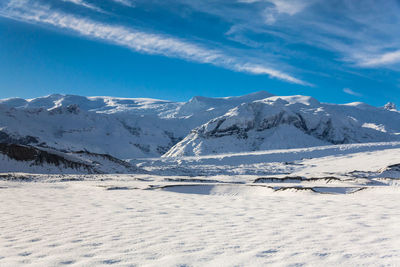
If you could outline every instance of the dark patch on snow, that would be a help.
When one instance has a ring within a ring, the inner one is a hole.
[[[308,187],[295,186],[291,187],[279,187],[275,188],[275,192],[282,191],[292,190],[299,191],[310,191],[315,193],[326,194],[351,194],[366,189],[366,187]]]
[[[298,176],[294,176],[292,177],[288,176],[286,177],[281,177],[283,178],[275,177],[261,177],[254,180],[254,183],[288,183],[309,182],[317,182],[321,181],[324,182],[329,183],[337,181],[341,181],[341,179],[336,177],[327,177],[311,178],[307,178]]]
[[[110,265],[115,264],[121,262],[121,260],[113,259],[107,259],[109,260],[104,260],[103,263],[104,264]]]
[[[132,144],[136,147],[142,151],[142,152],[146,153],[150,153],[150,145],[144,144],[134,143],[136,144]]]
[[[33,181],[35,180],[31,177],[18,175],[8,174],[2,174],[4,175],[0,175],[0,180],[11,181],[15,181],[28,182]]]
[[[61,173],[63,170],[72,169],[78,171],[79,173],[100,174],[104,173],[101,168],[102,167],[100,159],[105,160],[107,164],[112,163],[113,169],[109,172],[118,173],[137,172],[138,169],[127,162],[116,158],[107,154],[100,154],[87,151],[68,152],[68,153],[47,148],[36,147],[27,145],[0,143],[0,154],[6,155],[7,157],[16,161],[25,162],[31,167],[36,166],[41,166],[52,165],[58,168]]]
[[[31,164],[35,165],[39,165],[48,164],[65,168],[76,169],[84,169],[89,172],[93,172],[97,173],[91,166],[81,162],[77,162],[70,160],[66,159],[61,156],[47,151],[41,150],[35,147],[13,144],[0,143],[0,152],[8,157],[17,161],[23,161],[32,162]]]
[[[119,190],[135,190],[140,188],[134,187],[122,186],[106,185],[99,185],[97,186],[103,188],[108,191]]]
[[[84,179],[82,178],[70,177],[68,178],[64,178],[60,179],[60,182],[67,182],[80,181],[84,181]]]
[[[400,172],[400,164],[392,164],[394,165],[390,165],[385,168],[382,170],[379,171],[381,172],[387,171],[394,172]]]
[[[109,161],[125,167],[128,168],[133,168],[133,166],[127,162],[123,160],[121,160],[112,156],[108,154],[103,154],[90,152],[86,150],[82,151],[83,150],[75,152],[73,153],[80,154],[84,154],[97,157],[100,157]]]
[[[376,173],[368,171],[367,171],[360,171],[356,170],[349,172],[344,175],[356,178],[367,178]]]
[[[185,182],[202,183],[221,183],[238,184],[243,184],[243,182],[231,182],[216,180],[212,179],[208,179],[190,178],[166,178],[162,181],[169,182]]]
[[[34,144],[38,144],[39,142],[38,138],[31,136],[28,135],[23,137],[10,134],[4,131],[0,131],[0,143],[15,144],[23,145]]]
[[[137,188],[128,187],[124,186],[111,186],[113,187],[108,187],[105,189],[109,191],[114,190],[132,190]]]
[[[256,257],[270,257],[272,253],[273,254],[274,254],[278,252],[279,251],[274,249],[270,249],[268,250],[262,251],[258,253],[257,253]]]
[[[159,154],[162,155],[166,153],[176,144],[183,140],[183,138],[181,137],[175,137],[173,132],[165,131],[164,130],[164,134],[170,139],[169,143],[165,146],[158,145],[156,149]]]
[[[137,137],[139,137],[141,133],[141,131],[142,131],[140,127],[133,127],[128,125],[125,121],[121,120],[120,121],[122,125],[128,132]]]

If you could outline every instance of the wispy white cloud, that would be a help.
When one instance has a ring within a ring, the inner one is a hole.
[[[383,67],[396,69],[396,64],[400,63],[400,29],[398,26],[400,23],[400,2],[397,0],[387,0],[383,1],[371,0],[360,1],[354,0],[339,0],[334,3],[329,1],[315,0],[313,9],[305,16],[289,21],[294,30],[289,32],[290,37],[295,38],[289,41],[294,42],[306,43],[311,46],[322,48],[338,54],[337,60],[341,61],[349,67],[364,68],[379,68]],[[287,28],[284,29],[288,32]]]
[[[105,12],[102,9],[92,4],[88,3],[83,0],[61,0],[64,2],[69,2],[74,4],[80,6],[100,12]]]
[[[133,1],[131,0],[111,0],[114,1],[116,3],[126,6],[130,7],[134,7],[135,6]]]
[[[247,72],[255,74],[266,74],[272,77],[273,77],[293,83],[308,86],[314,86],[314,85],[298,79],[285,73],[266,67],[259,65],[253,64],[249,64],[245,63],[247,64],[237,64],[233,67],[239,71]]]
[[[355,90],[353,90],[349,88],[344,88],[343,91],[344,93],[355,96],[360,97],[363,95],[359,93],[354,91]]]
[[[291,15],[292,16],[300,12],[307,6],[311,3],[312,3],[312,0],[265,0],[268,2],[272,3],[278,13]]]
[[[312,2],[311,0],[237,0],[237,2],[242,3],[249,3],[249,4],[261,2],[271,3],[278,12],[279,13],[283,13],[291,15],[293,15],[303,10],[308,4]]]
[[[397,50],[397,51],[385,53],[379,55],[371,56],[370,57],[365,59],[361,59],[359,63],[360,66],[369,67],[374,67],[385,66],[393,64],[400,63],[400,50]]]
[[[265,45],[266,49],[285,55],[294,51],[286,49],[282,44],[302,44],[334,53],[335,57],[327,58],[325,62],[342,62],[344,68],[388,68],[397,69],[400,62],[400,4],[399,0],[387,0],[383,1],[375,0],[337,0],[333,1],[317,0],[236,0],[240,5],[231,5],[232,1],[195,1],[177,0],[189,5],[195,10],[214,15],[230,23],[231,27],[226,33],[227,38],[247,46],[259,49]],[[271,42],[271,37],[275,38],[276,42]],[[259,36],[265,36],[265,42]],[[302,56],[313,57],[311,54]]]
[[[270,24],[274,24],[277,20],[280,14],[284,14],[292,16],[304,10],[307,6],[311,4],[314,0],[262,0],[265,2],[271,3],[273,7],[266,7],[263,13],[263,15],[265,19],[265,23]]]
[[[394,66],[400,62],[400,28],[396,25],[400,25],[400,3],[390,0],[386,0],[384,10],[374,1],[367,1],[363,2],[349,1],[353,4],[348,8],[345,4],[340,11],[336,10],[332,15],[337,17],[341,17],[341,20],[332,20],[325,17],[316,17],[308,22],[298,22],[299,28],[299,37],[303,39],[303,42],[315,47],[319,47],[336,53],[339,55],[336,59],[348,64],[347,67],[368,68],[397,68]]]
[[[36,4],[31,4],[30,0],[12,0],[6,8],[0,11],[0,16],[27,22],[32,23],[41,23],[73,31],[87,37],[99,39],[107,42],[126,47],[138,52],[150,54],[155,54],[184,59],[190,61],[201,63],[206,63],[240,72],[244,72],[259,75],[265,75],[288,82],[308,86],[310,86],[310,84],[282,71],[277,70],[271,67],[250,62],[243,59],[232,56],[220,50],[209,48],[203,45],[189,42],[184,40],[166,35],[150,33],[129,27],[107,24],[58,11],[52,9],[48,6]]]

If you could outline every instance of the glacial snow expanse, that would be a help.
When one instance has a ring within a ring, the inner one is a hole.
[[[398,110],[373,107],[360,103],[342,105],[324,104],[305,96],[277,97],[262,91],[246,96],[216,99],[197,97],[186,103],[174,103],[162,100],[67,96],[55,95],[31,100],[13,99],[0,100],[0,266],[61,266],[260,266],[267,265],[290,266],[358,266],[400,266],[400,118]]]

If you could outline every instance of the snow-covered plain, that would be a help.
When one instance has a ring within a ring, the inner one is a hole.
[[[131,160],[145,171],[141,174],[53,175],[18,173],[5,173],[0,175],[0,266],[16,266],[26,264],[37,266],[56,266],[61,265],[84,266],[114,265],[121,266],[260,266],[264,265],[293,266],[338,266],[396,266],[400,265],[400,142],[326,146],[310,148],[189,157]]]

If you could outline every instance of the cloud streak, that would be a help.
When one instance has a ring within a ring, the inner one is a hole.
[[[227,54],[220,50],[215,49],[211,49],[202,45],[193,43],[177,38],[166,35],[150,33],[142,31],[129,27],[107,24],[58,11],[52,10],[49,6],[36,4],[30,5],[30,0],[15,0],[10,2],[6,8],[0,11],[0,16],[31,23],[38,23],[50,25],[72,31],[86,37],[93,38],[129,48],[137,52],[178,58],[194,62],[210,64],[235,71],[248,73],[258,75],[268,75],[269,77],[279,79],[286,82],[309,86],[310,84],[288,74],[267,66],[245,61]],[[80,0],[70,0],[80,2]]]
[[[105,12],[102,9],[94,5],[88,3],[82,0],[62,0],[63,2],[67,2],[72,3],[76,5],[84,7],[98,12]]]
[[[400,62],[400,2],[396,0],[387,0],[383,1],[375,0],[337,0],[333,1],[317,0],[236,0],[237,5],[231,5],[232,1],[217,0],[213,1],[197,1],[177,0],[198,11],[216,16],[231,24],[230,29],[225,33],[228,39],[260,50],[264,46],[267,50],[276,52],[280,54],[294,54],[293,50],[286,49],[282,44],[304,44],[310,47],[321,49],[335,54],[326,61],[334,62],[341,62],[345,68],[382,68],[397,69]],[[309,57],[311,61],[314,55],[302,55]],[[264,41],[260,36],[265,37]]]
[[[246,72],[254,74],[267,75],[296,84],[301,84],[301,85],[313,87],[314,85],[304,81],[300,80],[289,75],[285,73],[256,64],[250,64],[247,63],[243,64],[236,64],[233,68],[239,71]]]
[[[135,6],[133,2],[129,0],[112,0],[113,2],[126,6],[130,7],[134,7]]]
[[[400,62],[400,50],[397,50],[397,51],[385,53],[380,55],[375,56],[360,62],[359,64],[362,66],[367,67],[372,67],[385,66],[398,63]]]
[[[344,93],[354,96],[360,97],[363,95],[359,93],[352,90],[353,89],[348,88],[344,88],[343,91]]]

